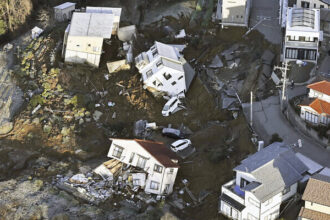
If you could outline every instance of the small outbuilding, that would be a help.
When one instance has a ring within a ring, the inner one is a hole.
[[[55,7],[54,8],[55,20],[60,22],[70,20],[72,16],[72,14],[75,10],[75,7],[76,3],[66,2],[62,4]]]

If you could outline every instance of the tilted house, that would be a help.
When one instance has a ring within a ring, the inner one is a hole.
[[[325,8],[330,8],[330,0],[297,0],[296,5],[297,7],[304,8],[314,8],[318,9]]]
[[[135,59],[136,66],[142,76],[143,81],[146,88],[156,96],[161,96],[165,95],[169,96],[184,95],[190,86],[195,75],[195,72],[191,66],[186,61],[175,46],[164,44],[156,41],[154,45],[149,50],[138,55]]]
[[[72,14],[75,10],[75,7],[76,3],[66,2],[62,4],[55,7],[54,6],[54,10],[55,20],[62,22],[60,21],[66,21],[72,18]]]
[[[286,28],[284,40],[283,53],[283,59],[286,61],[293,61],[300,60],[310,62],[317,63],[318,51],[319,42],[323,40],[323,33],[320,29],[320,10],[318,9],[292,8],[288,8],[287,11],[286,24]]]
[[[306,87],[309,88],[309,92],[308,96],[312,99],[311,103],[307,105],[300,105],[301,110],[300,113],[300,117],[306,121],[315,124],[327,125],[330,124],[330,82],[324,80],[324,81],[317,82],[309,85]]]
[[[216,18],[221,21],[222,26],[241,26],[248,27],[249,18],[251,5],[251,0],[218,0]]]
[[[298,218],[298,220],[330,220],[330,177],[320,174],[316,174],[310,178],[308,182],[302,198],[305,202],[304,207],[301,208]]]
[[[220,203],[219,212],[231,218],[243,220],[248,219],[259,220],[270,220],[275,219],[279,216],[281,203],[295,195],[297,189],[298,181],[303,178],[302,174],[309,170],[298,158],[293,151],[282,143],[277,142],[272,144],[241,161],[241,164],[234,168],[236,175],[235,179],[223,185],[221,189]]]
[[[113,140],[108,153],[108,157],[114,158],[126,164],[137,168],[145,172],[147,175],[145,182],[145,192],[160,195],[164,195],[172,193],[177,173],[179,168],[178,161],[178,157],[167,147],[163,143],[145,140],[131,139],[110,139]],[[133,180],[137,185],[142,183],[137,183],[137,179]]]
[[[103,44],[104,39],[110,39],[112,34],[113,33],[117,33],[117,27],[114,27],[114,23],[119,26],[118,14],[114,15],[113,11],[118,11],[111,8],[103,8],[100,13],[100,8],[95,9],[91,7],[87,7],[91,13],[87,12],[85,13],[77,12],[73,13],[72,20],[65,32],[63,47],[63,53],[65,62],[76,63],[85,63],[93,66],[98,67],[101,59]],[[116,20],[118,23],[114,22]]]

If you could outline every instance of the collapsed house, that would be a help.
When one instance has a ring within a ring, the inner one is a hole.
[[[234,179],[222,185],[221,190],[220,203],[219,212],[233,219],[277,219],[280,212],[280,206],[282,202],[291,198],[296,194],[299,180],[301,180],[308,169],[296,155],[292,149],[279,142],[276,142],[241,161],[241,164],[234,168],[236,175]]]
[[[180,53],[180,49],[177,48],[176,45],[170,45],[162,43],[156,41],[155,43],[148,51],[140,53],[135,59],[136,66],[141,74],[144,84],[145,88],[156,96],[169,96],[171,97],[179,95],[184,96],[191,84],[193,80],[195,75],[195,71],[183,57]]]
[[[90,7],[86,7],[86,13],[78,12],[73,13],[71,24],[69,24],[65,32],[64,38],[62,55],[64,55],[65,62],[74,63],[86,63],[93,66],[98,67],[99,65],[102,53],[103,43],[105,39],[110,39],[112,34],[116,34],[118,30],[119,24],[120,19],[121,9],[117,8],[108,8]]]
[[[323,40],[323,33],[320,29],[320,10],[318,9],[292,8],[288,8],[287,11],[286,28],[283,47],[283,59],[286,61],[294,61],[298,60],[310,62],[317,63],[318,51],[319,42]]]
[[[66,2],[62,4],[55,7],[54,8],[54,14],[55,20],[60,22],[70,20],[72,16],[72,14],[75,10],[75,7],[76,3]]]
[[[133,185],[141,187],[147,193],[162,195],[167,195],[172,193],[177,173],[179,168],[178,161],[178,157],[167,147],[163,143],[145,140],[133,139],[132,140],[126,139],[111,139],[112,143],[108,152],[108,156],[126,165],[127,166],[136,168],[136,171],[132,175]]]

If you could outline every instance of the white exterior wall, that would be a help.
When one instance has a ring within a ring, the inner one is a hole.
[[[97,37],[91,37],[85,36],[87,37],[71,36],[69,35],[66,43],[65,62],[78,63],[85,63],[98,67],[99,65],[100,60],[102,51],[103,42],[103,38]]]
[[[138,159],[138,155],[147,158],[147,161],[144,169],[143,170],[148,173],[146,181],[145,191],[149,193],[158,194],[170,194],[173,190],[173,188],[178,170],[179,169],[175,167],[171,168],[166,168],[159,163],[153,156],[137,143],[133,140],[114,140],[111,145],[107,156],[113,158],[117,159],[124,163],[132,166],[137,168]],[[124,148],[121,158],[117,158],[113,156],[113,152],[115,148],[115,144],[123,148]],[[155,181],[155,182],[159,183],[159,189],[157,190],[150,189],[150,185],[151,181]],[[155,164],[162,166],[163,168],[161,173],[154,171]],[[168,192],[164,192],[166,184],[170,184]],[[132,162],[129,161],[133,152],[134,156]],[[171,169],[173,169],[173,173],[169,173]]]
[[[236,185],[240,186],[240,185],[241,178],[243,178],[248,181],[251,182],[255,181],[256,180],[254,176],[248,173],[243,172],[239,171],[236,171]]]
[[[305,208],[309,209],[323,213],[328,214],[330,215],[330,207],[328,206],[323,205],[315,203],[313,203],[309,201],[305,201]]]
[[[75,9],[75,5],[72,5],[72,6],[62,9],[54,8],[55,18],[58,21],[65,21],[71,19],[72,15],[72,13]]]
[[[177,61],[173,61],[169,59],[164,58],[160,56],[153,57],[151,50],[150,50],[146,52],[150,62],[145,66],[141,69],[138,71],[141,73],[143,81],[147,88],[152,88],[158,91],[166,93],[170,96],[174,96],[180,93],[181,92],[186,91],[185,74],[185,73],[168,67],[163,65],[157,67],[156,63],[162,59],[166,59],[168,62],[172,62],[176,64],[182,65]],[[168,80],[163,76],[164,73],[171,74],[172,77]],[[152,70],[153,74],[152,76],[148,78],[146,73],[150,70]],[[162,86],[155,86],[153,83],[155,80],[157,85],[161,82]],[[172,84],[175,80],[176,84],[172,86]],[[183,77],[180,79],[178,78]]]
[[[316,124],[328,124],[330,123],[330,119],[328,119],[326,115],[321,115],[312,108],[308,106],[301,106],[300,116],[303,120]],[[308,115],[307,114],[309,113],[312,113]],[[307,111],[308,113],[306,113]],[[311,115],[312,114],[314,115]]]
[[[250,220],[259,219],[260,213],[260,201],[250,192],[246,191],[245,194],[245,204],[246,208],[242,211],[242,219],[248,219]],[[257,202],[255,203],[253,203],[252,200],[255,201]]]
[[[318,98],[326,102],[330,103],[330,96],[325,94],[312,89],[310,89],[308,96],[311,98]]]
[[[250,0],[223,0],[222,3],[222,21],[221,23],[225,26],[229,25],[238,26],[247,26],[248,24],[248,20],[250,8]]]
[[[302,2],[308,2],[310,3],[309,8],[313,8],[320,9],[322,5],[325,8],[330,8],[328,7],[330,6],[325,3],[319,0],[297,0],[297,3],[296,4],[298,8],[302,8],[303,7]]]

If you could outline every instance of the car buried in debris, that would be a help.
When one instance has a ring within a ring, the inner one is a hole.
[[[175,97],[170,98],[164,106],[162,111],[162,115],[166,117],[171,115],[172,114],[176,113],[178,111],[184,109],[183,104],[180,100],[179,97],[173,96]]]

